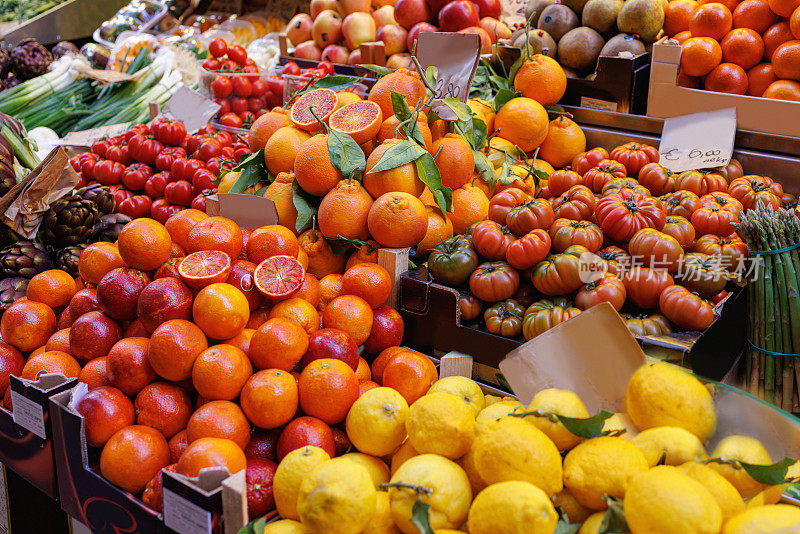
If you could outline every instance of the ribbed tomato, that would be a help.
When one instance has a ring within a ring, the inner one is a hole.
[[[633,142],[629,142],[612,150],[610,154],[610,158],[621,163],[626,169],[629,176],[636,176],[644,166],[650,163],[658,162],[660,157],[658,151],[655,147],[649,145]]]
[[[702,331],[709,327],[714,319],[713,308],[710,304],[680,285],[671,285],[663,290],[659,299],[659,311],[671,321],[686,330],[695,331]]]
[[[507,299],[492,306],[485,311],[484,318],[487,330],[491,333],[510,338],[516,338],[521,334],[524,309],[518,302],[512,299]]]
[[[512,242],[508,247],[506,251],[506,259],[514,268],[522,270],[531,268],[548,256],[551,246],[551,239],[546,230],[540,229],[535,229],[522,237]]]
[[[561,253],[549,255],[535,266],[531,274],[531,279],[535,288],[545,295],[553,296],[570,294],[580,288],[583,283],[581,276],[581,270],[586,267],[585,263],[587,258],[592,256],[588,249],[579,245],[573,245]]]
[[[623,277],[622,280],[627,292],[627,298],[630,302],[643,309],[652,309],[657,307],[660,295],[663,290],[674,283],[673,277],[665,270],[658,270],[640,266],[636,266],[627,271]]]
[[[654,314],[650,315],[644,314],[636,316],[628,314],[621,314],[622,318],[626,321],[626,326],[633,336],[661,336],[669,334],[673,332],[672,326],[668,320],[662,314]]]
[[[551,300],[545,299],[535,302],[526,310],[523,320],[523,334],[526,340],[529,340],[560,324],[581,313],[579,309],[574,307],[572,303],[563,297],[556,297]]]
[[[700,197],[691,191],[680,190],[659,197],[666,209],[667,215],[679,216],[690,219],[693,212],[697,210],[700,206]]]
[[[471,321],[479,317],[483,311],[483,304],[481,300],[468,293],[462,293],[459,298],[459,308],[461,321]]]
[[[640,184],[645,187],[655,196],[660,196],[675,191],[675,175],[669,170],[656,163],[649,163],[640,170],[637,178]]]
[[[695,229],[690,222],[685,217],[677,216],[668,216],[662,232],[675,238],[684,250],[689,249],[694,243],[696,235]]]
[[[586,220],[590,219],[595,210],[596,203],[595,196],[589,188],[583,185],[577,185],[572,187],[566,192],[552,201],[553,210],[555,218],[565,218],[575,220]]]
[[[601,161],[597,166],[587,171],[583,174],[582,183],[596,193],[600,193],[604,185],[611,180],[615,178],[624,178],[627,174],[625,166],[615,160],[607,159]]]
[[[575,298],[575,305],[582,310],[586,310],[594,306],[603,302],[609,302],[618,312],[625,302],[627,293],[624,285],[618,277],[607,272],[605,275],[597,280],[585,284],[578,292]]]
[[[658,230],[662,229],[666,220],[666,213],[663,205],[659,199],[642,195],[628,190],[624,190],[602,198],[597,203],[595,214],[600,227],[609,238],[619,242],[627,242],[638,231],[644,228],[654,228]]]
[[[572,170],[557,170],[549,176],[547,184],[550,194],[555,197],[559,196],[565,192],[573,186],[581,183],[581,175]]]
[[[604,248],[596,253],[600,258],[606,262],[608,268],[607,272],[615,275],[622,278],[623,273],[632,267],[632,259],[628,252],[621,248],[613,245]]]
[[[469,284],[470,291],[478,298],[487,302],[496,302],[509,298],[515,293],[519,286],[519,275],[517,271],[506,262],[487,262],[479,265],[470,277]]]
[[[502,225],[506,224],[506,218],[509,212],[516,206],[521,205],[533,198],[519,188],[509,188],[493,196],[489,204],[488,213],[488,219],[496,222]]]
[[[743,268],[745,259],[748,255],[747,245],[735,234],[725,237],[709,234],[700,237],[695,244],[694,251],[712,256],[717,256],[721,258],[720,263],[730,272],[734,272]]]
[[[627,177],[625,178],[616,178],[611,180],[604,185],[601,192],[601,196],[606,196],[610,194],[618,192],[623,189],[631,190],[631,191],[639,193],[646,196],[650,196],[650,192],[647,188],[643,186],[634,178]]]
[[[471,234],[473,245],[478,253],[485,258],[491,260],[500,260],[505,259],[508,246],[515,241],[514,235],[509,231],[507,227],[499,225],[496,221],[486,220],[478,223],[474,228]]]
[[[729,194],[721,192],[715,192],[702,196],[700,199],[701,206],[717,207],[720,209],[724,209],[738,214],[739,212],[743,210],[743,206],[741,202]]]
[[[591,252],[596,252],[602,247],[603,239],[603,234],[599,227],[589,221],[574,221],[569,219],[561,218],[555,221],[551,226],[549,231],[552,242],[553,249],[559,252],[563,252],[572,245],[581,245],[587,248]]]
[[[628,245],[628,250],[635,262],[656,269],[664,269],[673,274],[678,270],[683,254],[683,249],[678,241],[670,235],[651,228],[647,228],[638,231],[631,239]]]
[[[535,229],[539,229],[548,230],[553,223],[555,218],[552,206],[549,200],[537,198],[528,201],[513,208],[506,217],[506,223],[509,229],[517,236],[523,236]]]
[[[717,207],[706,206],[702,206],[691,215],[691,223],[695,227],[696,231],[702,234],[713,234],[721,236],[726,236],[736,232],[733,223],[738,222],[738,215],[726,209],[721,209]]]
[[[690,191],[701,197],[707,194],[718,191],[727,192],[728,186],[724,177],[716,172],[704,170],[691,170],[681,173],[676,179],[676,190],[685,190]]]
[[[781,207],[781,197],[776,194],[771,188],[767,178],[761,176],[749,175],[735,179],[730,183],[729,190],[730,195],[738,200],[741,204],[744,210],[754,209],[760,200],[767,207],[777,209]]]
[[[720,256],[710,256],[705,253],[687,253],[682,262],[679,279],[681,284],[686,287],[689,291],[698,293],[702,298],[710,298],[717,294],[724,289],[731,275],[723,267]]]
[[[598,165],[602,160],[609,159],[610,156],[607,150],[601,147],[597,147],[579,154],[573,158],[570,169],[581,175]]]
[[[735,179],[743,176],[744,174],[743,168],[740,162],[733,157],[725,167],[720,167],[713,169],[718,173],[724,177],[729,184]]]

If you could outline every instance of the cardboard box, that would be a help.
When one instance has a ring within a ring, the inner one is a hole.
[[[800,120],[800,102],[795,102],[748,96],[726,94],[677,86],[676,82],[680,62],[681,46],[664,41],[654,44],[647,109],[647,115],[654,117],[665,118],[713,110],[735,107],[737,111],[737,122],[740,129],[792,137],[800,136],[797,125]]]

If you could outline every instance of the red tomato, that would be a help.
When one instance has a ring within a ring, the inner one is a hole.
[[[702,331],[709,327],[714,320],[713,308],[710,304],[680,285],[670,285],[661,292],[659,300],[659,309],[664,316],[677,325],[689,331]]]
[[[215,98],[214,101],[216,103],[220,106],[220,110],[217,112],[217,116],[220,117],[230,111],[230,104],[227,98]]]
[[[197,134],[201,135],[214,134],[216,131],[215,127],[211,124],[209,123],[198,129]]]
[[[169,176],[166,172],[162,172],[152,175],[146,182],[144,188],[145,193],[152,198],[155,199],[162,197],[166,186],[171,181]]]
[[[221,63],[220,71],[225,72],[234,72],[240,68],[235,62],[229,59],[224,59]]]
[[[521,238],[512,242],[508,247],[506,251],[506,259],[511,266],[517,269],[527,269],[532,267],[545,258],[549,253],[551,246],[551,240],[549,235],[546,230],[540,229],[535,229],[530,232]]]
[[[193,154],[197,150],[199,146],[202,142],[210,137],[208,134],[199,134],[199,133],[188,137],[186,141],[186,150],[187,154]]]
[[[248,58],[247,54],[244,48],[238,45],[234,45],[227,48],[227,55],[229,59],[235,62],[240,65],[245,65]]]
[[[145,164],[139,163],[131,164],[123,173],[122,178],[122,183],[129,189],[133,191],[139,191],[143,190],[146,182],[153,174],[153,170]]]
[[[74,156],[70,158],[69,162],[73,169],[74,170],[79,173],[81,172],[81,161],[79,156]]]
[[[281,74],[297,76],[301,73],[300,67],[294,62],[287,62],[283,67]]]
[[[94,178],[103,185],[113,185],[120,184],[125,167],[119,162],[108,160],[103,160],[96,164],[94,170]]]
[[[248,106],[247,99],[238,97],[235,97],[230,100],[230,104],[231,112],[238,114],[236,115],[241,115],[243,112],[248,110]]]
[[[203,162],[196,159],[190,159],[178,158],[173,164],[171,171],[175,180],[191,180],[195,172],[199,169],[204,168]]]
[[[81,167],[80,172],[86,179],[91,180],[95,178],[94,173],[94,169],[99,162],[103,161],[102,158],[95,154],[92,158],[85,158],[81,163]]]
[[[115,203],[118,206],[126,199],[134,196],[134,194],[120,185],[113,185],[108,187],[114,197]]]
[[[220,124],[224,126],[230,127],[241,128],[243,123],[242,119],[234,112],[230,112],[223,115],[220,119]]]
[[[334,65],[329,61],[320,61],[317,66],[317,68],[321,70],[326,72],[327,75],[333,75],[335,71]]]
[[[138,135],[149,135],[150,131],[148,126],[145,124],[137,124],[127,131],[120,136],[120,141],[114,144],[124,141],[129,141],[133,136]]]
[[[248,77],[244,76],[234,76],[232,79],[232,86],[234,94],[239,97],[246,98],[250,96],[252,92],[252,83]]]
[[[207,58],[202,64],[203,69],[207,71],[212,71],[210,72],[217,71],[220,67],[220,61],[215,58]]]
[[[170,205],[166,198],[158,198],[157,200],[153,201],[150,212],[152,217],[159,222],[163,224],[166,222],[169,216],[169,209]]]
[[[256,74],[260,71],[258,71],[258,67],[254,65],[247,65],[245,66],[240,68],[241,72],[244,73],[252,74]]]
[[[205,190],[203,193],[197,195],[192,201],[190,206],[192,209],[196,209],[205,213],[206,209],[206,194]]]
[[[216,75],[213,79],[210,85],[211,90],[215,97],[220,98],[227,98],[232,92],[232,86],[230,80],[225,76],[220,75]]]
[[[222,152],[222,147],[219,142],[214,139],[209,139],[202,142],[197,150],[192,156],[204,162],[213,157],[219,157]]]
[[[234,152],[234,159],[237,163],[241,161],[242,158],[250,154],[251,152],[249,148],[246,148],[242,147],[237,149]]]
[[[162,143],[151,137],[147,137],[143,135],[135,135],[128,142],[128,150],[131,158],[137,162],[146,163],[151,166],[155,164],[155,159],[161,151],[165,148]]]
[[[221,167],[221,157],[215,157],[209,159],[206,163],[206,169],[210,172],[215,175],[215,176],[219,174]]]
[[[107,138],[102,138],[93,142],[91,147],[91,151],[101,157],[106,158],[106,150],[112,145]]]
[[[242,121],[244,127],[248,128],[256,118],[254,113],[248,110],[239,114]]]
[[[208,49],[210,54],[215,58],[219,58],[225,55],[228,49],[227,43],[224,39],[218,38],[214,38],[209,44]]]
[[[283,98],[284,87],[285,83],[283,78],[280,76],[266,76],[266,82],[268,91],[282,100]],[[287,66],[291,64],[296,66],[293,62],[287,65]],[[286,71],[286,65],[283,70]],[[299,67],[298,72],[299,74]]]
[[[160,171],[170,171],[173,163],[175,159],[181,157],[185,158],[186,154],[185,150],[181,148],[166,148],[160,152],[155,161],[155,168]]]
[[[128,146],[126,143],[121,143],[123,144],[113,146],[109,146],[106,150],[105,154],[106,159],[107,159],[121,163],[123,165],[128,165],[131,163],[131,159]]]
[[[210,189],[215,187],[214,182],[217,176],[207,169],[199,169],[193,176],[191,182],[193,186],[193,191],[195,195],[206,189]]]
[[[250,96],[255,97],[259,97],[264,96],[267,90],[266,83],[259,79],[257,79],[252,82],[252,90]]]
[[[150,213],[152,203],[152,199],[146,195],[135,195],[124,200],[119,204],[118,211],[128,216],[133,219],[147,217]]]
[[[168,146],[179,146],[187,134],[184,122],[161,117],[151,126],[155,139]]]
[[[251,97],[247,99],[248,106],[248,110],[254,114],[265,107],[266,105],[265,99],[262,97]]]
[[[238,150],[240,147],[240,145],[236,145],[236,148],[232,147],[223,147],[221,158],[224,160],[233,160],[234,158],[235,150]]]
[[[231,147],[233,144],[233,136],[228,132],[224,131],[220,131],[213,134],[212,137],[214,139],[223,147]]]
[[[179,180],[168,184],[167,184],[164,191],[165,197],[170,203],[188,207],[194,195],[193,187],[191,183],[185,180]]]

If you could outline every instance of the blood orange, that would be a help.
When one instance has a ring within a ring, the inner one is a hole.
[[[374,102],[370,101],[358,101],[346,105],[333,112],[329,120],[329,125],[332,130],[348,134],[359,144],[363,144],[374,138],[380,130],[382,123],[382,112],[380,106]]]
[[[231,258],[224,252],[213,250],[203,250],[191,254],[183,259],[178,268],[181,279],[186,285],[194,289],[198,290],[214,283],[221,283],[226,281],[231,271]]]
[[[338,96],[333,90],[327,89],[314,89],[300,96],[292,105],[290,115],[290,120],[296,127],[309,132],[314,132],[319,131],[320,127],[318,122],[314,115],[324,122],[327,122],[332,113],[338,108]]]
[[[297,259],[286,255],[278,255],[266,259],[257,266],[253,275],[257,289],[267,297],[274,300],[281,300],[289,298],[301,288],[305,277],[305,271]]]

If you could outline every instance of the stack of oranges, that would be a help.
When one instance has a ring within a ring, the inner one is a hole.
[[[424,355],[398,346],[403,338],[403,321],[396,310],[385,304],[393,285],[389,274],[369,254],[353,254],[343,274],[324,274],[323,258],[286,228],[275,224],[250,231],[223,217],[212,217],[191,208],[174,215],[163,225],[153,219],[139,218],[124,227],[116,243],[93,243],[81,253],[77,280],[60,270],[43,271],[31,280],[26,296],[13,303],[0,320],[0,381],[5,407],[12,409],[8,387],[10,374],[33,380],[43,373],[60,373],[88,384],[88,392],[75,403],[84,419],[88,445],[102,449],[98,470],[112,483],[141,497],[148,506],[161,509],[161,468],[194,477],[205,467],[222,466],[234,473],[246,468],[251,515],[262,515],[274,506],[271,488],[276,465],[290,451],[312,444],[334,457],[350,448],[343,425],[351,405],[366,391],[382,385],[394,388],[411,404],[438,378],[434,364]]]
[[[800,101],[800,3],[796,0],[726,0],[722,2],[707,2],[692,0],[676,0],[666,5],[664,31],[682,45],[682,53],[678,83],[683,86],[727,93],[796,101]]]

